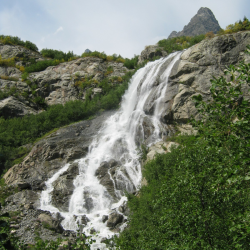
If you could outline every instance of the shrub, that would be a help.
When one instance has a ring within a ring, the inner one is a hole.
[[[199,36],[189,37],[187,36],[177,37],[166,39],[160,40],[158,43],[159,46],[165,48],[163,49],[169,53],[171,53],[174,51],[179,51],[190,47],[202,41],[205,37],[205,35],[197,35]]]
[[[14,81],[18,81],[18,78],[14,77],[4,76],[0,76],[1,79],[5,80]]]
[[[101,52],[95,51],[94,52],[84,53],[83,52],[82,57],[95,57],[100,58],[104,60],[107,60],[107,54],[106,56],[105,52]]]
[[[52,60],[47,60],[39,61],[35,63],[30,65],[25,68],[25,72],[28,73],[37,72],[45,70],[47,67],[51,66],[55,66],[65,61],[63,60],[65,59],[57,60],[59,59],[56,59]]]
[[[128,68],[129,69],[135,69],[137,67],[138,61],[138,57],[140,57],[136,55],[131,59],[126,58],[124,62],[124,66]]]
[[[209,31],[211,32],[207,32],[205,35],[205,37],[210,39],[214,37],[215,36],[213,32],[214,31]]]
[[[244,16],[243,20],[238,20],[240,21],[236,22],[233,24],[228,25],[225,30],[223,29],[222,29],[217,33],[220,35],[235,33],[241,31],[250,30],[250,21],[245,17]]]
[[[20,45],[28,49],[32,50],[36,52],[38,52],[38,50],[37,46],[33,43],[29,41],[23,42],[25,41],[23,41],[18,37],[8,36],[0,35],[0,42],[4,43],[2,44],[16,45]]]
[[[5,67],[15,67],[15,58],[3,59],[2,58],[0,54],[0,66]]]
[[[67,61],[71,60],[71,59],[76,57],[76,55],[74,55],[73,51],[70,51],[67,53],[57,50],[49,49],[45,48],[47,49],[42,49],[41,52],[42,56],[45,57],[53,59],[55,59]]]

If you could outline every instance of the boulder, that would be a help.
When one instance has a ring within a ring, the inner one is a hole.
[[[9,97],[0,101],[0,116],[3,116],[4,118],[21,117],[31,114],[37,114],[37,111],[28,106],[21,102],[19,100],[12,96]]]
[[[111,214],[110,214],[108,219],[107,222],[107,227],[112,228],[116,227],[115,226],[123,221],[123,215],[120,214],[116,212],[115,212]]]
[[[149,148],[149,151],[147,155],[147,161],[150,160],[152,160],[157,154],[161,154],[169,152],[171,152],[171,147],[176,147],[180,144],[173,142],[167,142],[162,141],[158,142],[153,145]]]
[[[74,163],[69,166],[69,168],[64,173],[60,175],[58,179],[52,184],[54,188],[51,194],[52,194],[52,204],[56,207],[61,211],[66,212],[68,212],[70,198],[73,192],[75,187],[73,184],[73,182],[75,178],[79,173],[78,164]]]
[[[144,62],[145,60],[149,60],[152,59],[157,56],[164,57],[168,55],[166,51],[162,48],[157,45],[149,45],[151,46],[146,46],[144,50],[141,53],[141,54],[138,59],[138,64],[140,64]]]
[[[51,216],[47,214],[43,213],[45,214],[40,214],[38,217],[38,221],[40,221],[45,228],[52,230],[56,232],[62,233],[64,231],[62,226],[61,225],[59,220],[57,220]]]

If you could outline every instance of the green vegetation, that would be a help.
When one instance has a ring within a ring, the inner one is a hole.
[[[75,59],[76,58],[76,54],[75,56],[72,50],[72,52],[70,51],[67,53],[61,51],[50,49],[49,49],[45,48],[47,49],[43,49],[39,52],[41,53],[43,57],[54,59],[60,60],[69,61],[73,58]]]
[[[65,61],[62,58],[61,60],[57,59],[52,59],[54,60],[48,60],[38,61],[34,63],[29,66],[25,67],[25,68],[24,72],[29,73],[35,72],[39,72],[44,70],[48,67],[51,66],[55,66]]]
[[[244,16],[243,20],[239,20],[238,22],[235,22],[235,24],[231,24],[227,26],[225,30],[223,29],[222,29],[217,33],[220,35],[235,33],[241,31],[243,31],[250,30],[250,21],[245,17]]]
[[[32,50],[36,52],[38,52],[38,50],[37,46],[33,43],[29,41],[23,42],[25,41],[23,41],[18,37],[8,36],[0,35],[0,42],[4,44],[15,45],[20,45],[28,49]]]
[[[171,53],[174,51],[178,51],[189,48],[190,47],[202,41],[205,37],[205,35],[200,35],[192,37],[186,36],[177,37],[166,39],[160,40],[158,43],[159,46],[165,48],[163,49],[169,53]]]
[[[138,57],[140,56],[134,55],[134,57],[130,59],[126,58],[124,62],[124,66],[128,68],[129,69],[133,69],[137,67],[138,61]]]
[[[181,144],[178,148],[172,149],[171,153],[159,155],[153,160],[147,163],[143,174],[149,184],[142,187],[138,196],[128,195],[128,204],[131,211],[128,228],[115,239],[117,248],[122,249],[207,249],[249,249],[250,237],[250,148],[249,140],[250,136],[250,107],[249,102],[242,97],[242,89],[246,84],[250,86],[250,64],[241,63],[237,66],[230,66],[225,73],[231,76],[231,81],[226,81],[225,77],[215,78],[211,81],[212,85],[211,90],[212,99],[209,103],[203,102],[201,96],[194,97],[196,106],[202,117],[201,122],[193,121],[193,125],[197,128],[198,132],[197,136],[180,136],[175,137]]]
[[[114,54],[111,56],[105,54],[107,53],[103,52],[93,51],[95,52],[91,52],[87,53],[85,51],[82,55],[82,57],[96,57],[104,60],[107,61],[122,62],[123,64],[124,60],[120,55],[118,56],[115,54]]]
[[[138,65],[137,66],[138,60],[138,56],[136,55],[132,58],[131,59],[125,58],[125,59],[120,55],[118,56],[114,54],[115,55],[109,56],[104,53],[106,52],[102,52],[94,51],[95,52],[84,53],[83,52],[82,57],[95,57],[100,58],[106,61],[111,61],[121,63],[123,63],[125,67],[127,67],[129,69],[136,69]]]
[[[3,59],[2,58],[0,54],[0,66],[3,67],[15,67],[15,58]]]

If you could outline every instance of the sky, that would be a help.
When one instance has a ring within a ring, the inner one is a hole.
[[[145,46],[155,44],[160,40],[166,38],[173,30],[180,31],[187,25],[192,17],[196,14],[200,7],[207,7],[211,9],[222,28],[237,21],[245,16],[250,19],[250,0],[87,0],[0,0],[0,34],[5,35],[17,36],[25,41],[27,40],[35,43],[40,50],[46,48],[60,50],[66,52],[71,51],[80,56],[86,49],[95,50],[111,55],[115,53],[130,58],[141,53]]]

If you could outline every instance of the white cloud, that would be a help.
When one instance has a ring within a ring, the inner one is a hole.
[[[70,50],[79,55],[87,48],[91,50],[105,51],[108,54],[116,53],[126,57],[131,57],[135,54],[139,54],[144,49],[145,45],[155,44],[159,40],[167,37],[173,30],[180,31],[190,20],[197,12],[200,7],[208,7],[213,11],[222,28],[246,16],[250,19],[250,0],[179,0],[175,1],[171,0],[104,0],[70,0],[41,0],[33,1],[27,0],[20,2],[20,0],[14,0],[10,1],[0,1],[0,33],[15,35],[36,43],[39,49],[46,48],[58,49],[66,52]]]
[[[54,34],[57,34],[58,32],[63,31],[63,27],[62,26],[58,28]]]

